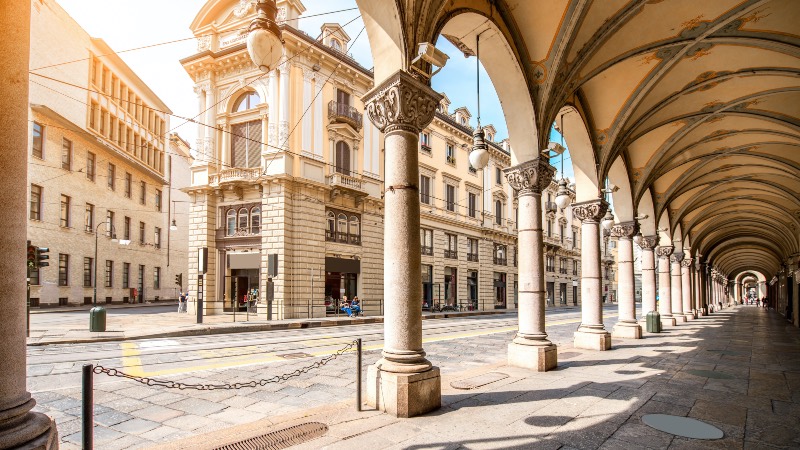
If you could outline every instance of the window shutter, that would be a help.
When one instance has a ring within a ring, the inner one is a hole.
[[[241,124],[235,124],[231,126],[231,165],[234,167],[247,167],[246,162],[247,164],[247,123],[243,123]]]
[[[260,121],[253,121],[248,123],[248,136],[250,140],[247,142],[248,146],[248,165],[245,167],[253,168],[260,167],[261,146],[259,142],[262,142],[262,129]]]

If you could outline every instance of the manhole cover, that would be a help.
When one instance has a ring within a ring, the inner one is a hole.
[[[559,360],[560,359],[566,359],[573,358],[573,357],[581,355],[581,353],[577,352],[566,352],[562,353],[558,353]]]
[[[490,372],[482,375],[462,380],[458,380],[450,383],[452,388],[466,390],[475,389],[480,387],[509,377],[505,374],[496,372]]]
[[[313,355],[307,353],[300,352],[296,353],[282,354],[277,356],[287,359],[298,359],[312,357]]]
[[[734,377],[728,374],[723,372],[704,370],[697,370],[691,369],[693,370],[684,370],[688,373],[697,376],[709,378],[720,379],[733,379]]]
[[[316,422],[310,422],[297,425],[233,443],[218,447],[214,450],[272,450],[283,449],[309,441],[322,436],[327,432],[328,428],[327,424]]]
[[[708,440],[719,439],[723,437],[723,432],[719,429],[713,426],[695,419],[684,417],[660,414],[650,414],[642,416],[642,421],[647,425],[658,430],[675,435],[695,439],[704,439]]]

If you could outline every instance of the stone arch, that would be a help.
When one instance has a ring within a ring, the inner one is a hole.
[[[650,189],[647,189],[639,199],[637,209],[638,213],[643,216],[647,216],[647,218],[640,220],[640,231],[643,236],[656,236],[656,226],[655,211],[652,196]]]
[[[632,188],[625,162],[620,155],[611,166],[607,175],[610,183],[619,189],[612,193],[614,214],[617,223],[621,223],[633,221],[637,214],[632,195]]]
[[[559,111],[558,115],[564,137],[569,149],[573,171],[575,176],[576,194],[576,202],[581,202],[595,200],[599,197],[602,184],[598,174],[598,169],[591,137],[584,118],[577,108],[571,105],[566,105]]]
[[[377,2],[373,0],[355,0],[361,14],[369,40],[374,66],[374,81],[377,86],[396,71],[407,69],[406,42],[402,27],[404,20],[396,2],[392,1],[386,2]]]

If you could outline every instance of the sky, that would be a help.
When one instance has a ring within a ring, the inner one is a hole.
[[[193,91],[193,82],[178,61],[196,53],[196,43],[188,27],[207,0],[57,0],[60,5],[92,36],[104,39],[153,91],[165,102],[175,115],[192,118],[198,113],[196,96]],[[438,91],[445,92],[452,102],[451,109],[465,105],[473,115],[473,127],[477,113],[475,60],[464,56],[445,39],[439,39],[436,46],[450,57],[445,67],[433,78],[432,87]],[[307,16],[357,7],[354,0],[303,0],[306,10],[299,22],[300,29],[313,37],[318,37],[321,24],[328,22],[346,23],[359,16],[358,9],[311,17]],[[497,130],[496,141],[508,137],[501,104],[486,72],[481,67],[481,121],[482,125],[493,124]],[[373,66],[367,33],[363,32],[349,50],[356,61],[369,69]],[[170,121],[174,131],[193,145],[196,133],[194,125],[174,117]],[[344,29],[354,40],[365,25],[359,17]],[[568,177],[572,175],[567,153],[565,157],[565,170]],[[550,139],[560,143],[560,136],[554,130]],[[553,158],[552,162],[560,170],[559,158]]]

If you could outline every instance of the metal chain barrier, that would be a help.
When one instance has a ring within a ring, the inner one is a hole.
[[[268,378],[246,382],[242,382],[219,384],[195,384],[185,383],[168,380],[159,380],[154,378],[134,376],[113,368],[109,369],[99,365],[93,366],[93,372],[97,374],[103,374],[114,377],[126,378],[148,386],[157,386],[182,390],[189,389],[193,389],[203,391],[233,389],[236,390],[246,387],[251,387],[264,386],[268,384],[281,382],[302,375],[327,364],[359,345],[358,339],[349,343],[344,347],[334,353],[319,360],[310,365],[286,374],[278,375]]]

